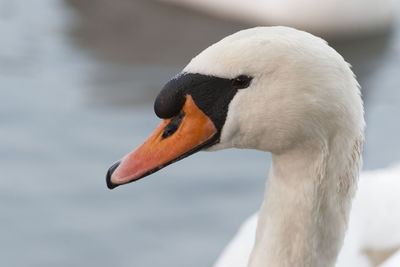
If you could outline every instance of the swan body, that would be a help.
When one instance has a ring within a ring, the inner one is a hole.
[[[166,84],[155,101],[155,112],[163,121],[143,144],[114,164],[107,173],[107,186],[111,188],[140,179],[174,162],[201,150],[216,150],[234,147],[255,149],[271,152],[272,162],[265,189],[265,195],[259,213],[254,245],[247,264],[248,267],[290,267],[294,266],[321,267],[334,267],[342,245],[349,220],[351,203],[356,190],[361,161],[361,154],[364,132],[363,106],[358,84],[349,66],[340,55],[323,40],[305,32],[286,27],[257,27],[235,33],[210,46],[193,59],[180,73]]]
[[[383,250],[387,249],[400,248],[400,232],[398,231],[400,223],[400,201],[398,190],[400,187],[400,164],[390,168],[364,172],[361,174],[357,193],[353,202],[353,207],[350,216],[349,228],[346,235],[343,247],[338,257],[337,267],[369,267],[373,266],[365,253],[366,250]],[[233,239],[227,246],[214,265],[216,267],[245,267],[247,263],[255,238],[257,219],[257,213],[247,219],[242,225]],[[381,267],[400,266],[400,249],[398,253],[392,256],[381,265]]]
[[[323,1],[313,0],[255,0],[250,2],[241,0],[223,0],[219,1],[205,0],[161,0],[174,3],[205,11],[209,13],[224,17],[231,17],[251,22],[251,23],[271,25],[283,25],[295,27],[321,36],[330,37],[346,37],[346,38],[371,34],[380,32],[387,29],[392,23],[395,17],[398,0],[354,0],[350,1],[342,0],[327,0]]]

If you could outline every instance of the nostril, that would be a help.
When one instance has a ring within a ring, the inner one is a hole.
[[[176,132],[180,125],[184,116],[185,116],[185,112],[183,111],[181,111],[178,116],[175,116],[175,117],[171,119],[170,123],[166,126],[163,132],[162,137],[164,139],[170,136]]]
[[[119,161],[115,163],[108,169],[107,173],[106,178],[107,187],[110,189],[112,189],[118,186],[117,184],[112,183],[111,178],[111,177],[114,172],[118,167],[121,163],[121,161]]]

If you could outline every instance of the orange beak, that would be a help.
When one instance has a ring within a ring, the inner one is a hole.
[[[174,118],[164,119],[161,123],[148,138],[146,141],[133,151],[125,156],[118,162],[111,166],[107,174],[107,186],[111,189],[123,184],[135,181],[161,169],[166,166],[198,151],[212,143],[217,132],[216,127],[209,117],[204,114],[196,105],[190,95],[187,95],[185,103],[180,114]]]

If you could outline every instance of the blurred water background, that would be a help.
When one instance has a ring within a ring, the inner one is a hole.
[[[238,30],[254,26],[249,22],[217,17],[174,5],[144,0],[96,0],[0,0],[0,266],[14,267],[18,266],[210,266],[245,218],[257,210],[261,202],[270,158],[268,154],[246,150],[232,150],[213,153],[199,153],[136,183],[109,191],[105,184],[105,173],[110,164],[141,143],[159,122],[152,109],[152,102],[164,83],[182,69],[190,58],[212,43]],[[359,39],[332,40],[331,44],[352,64],[362,86],[366,109],[367,133],[364,155],[365,169],[384,167],[400,160],[399,148],[400,124],[400,25],[398,21],[389,31]]]

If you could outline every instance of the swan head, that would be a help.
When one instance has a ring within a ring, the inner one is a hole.
[[[193,58],[183,71],[168,82],[157,97],[154,106],[156,115],[164,120],[151,136],[138,148],[113,165],[108,171],[107,182],[109,189],[121,184],[137,180],[189,155],[201,150],[215,150],[235,147],[257,149],[279,154],[301,146],[318,145],[328,145],[339,132],[352,136],[359,136],[363,130],[363,108],[358,84],[349,66],[340,55],[323,40],[310,34],[287,27],[258,27],[241,31],[227,37],[209,47]]]

